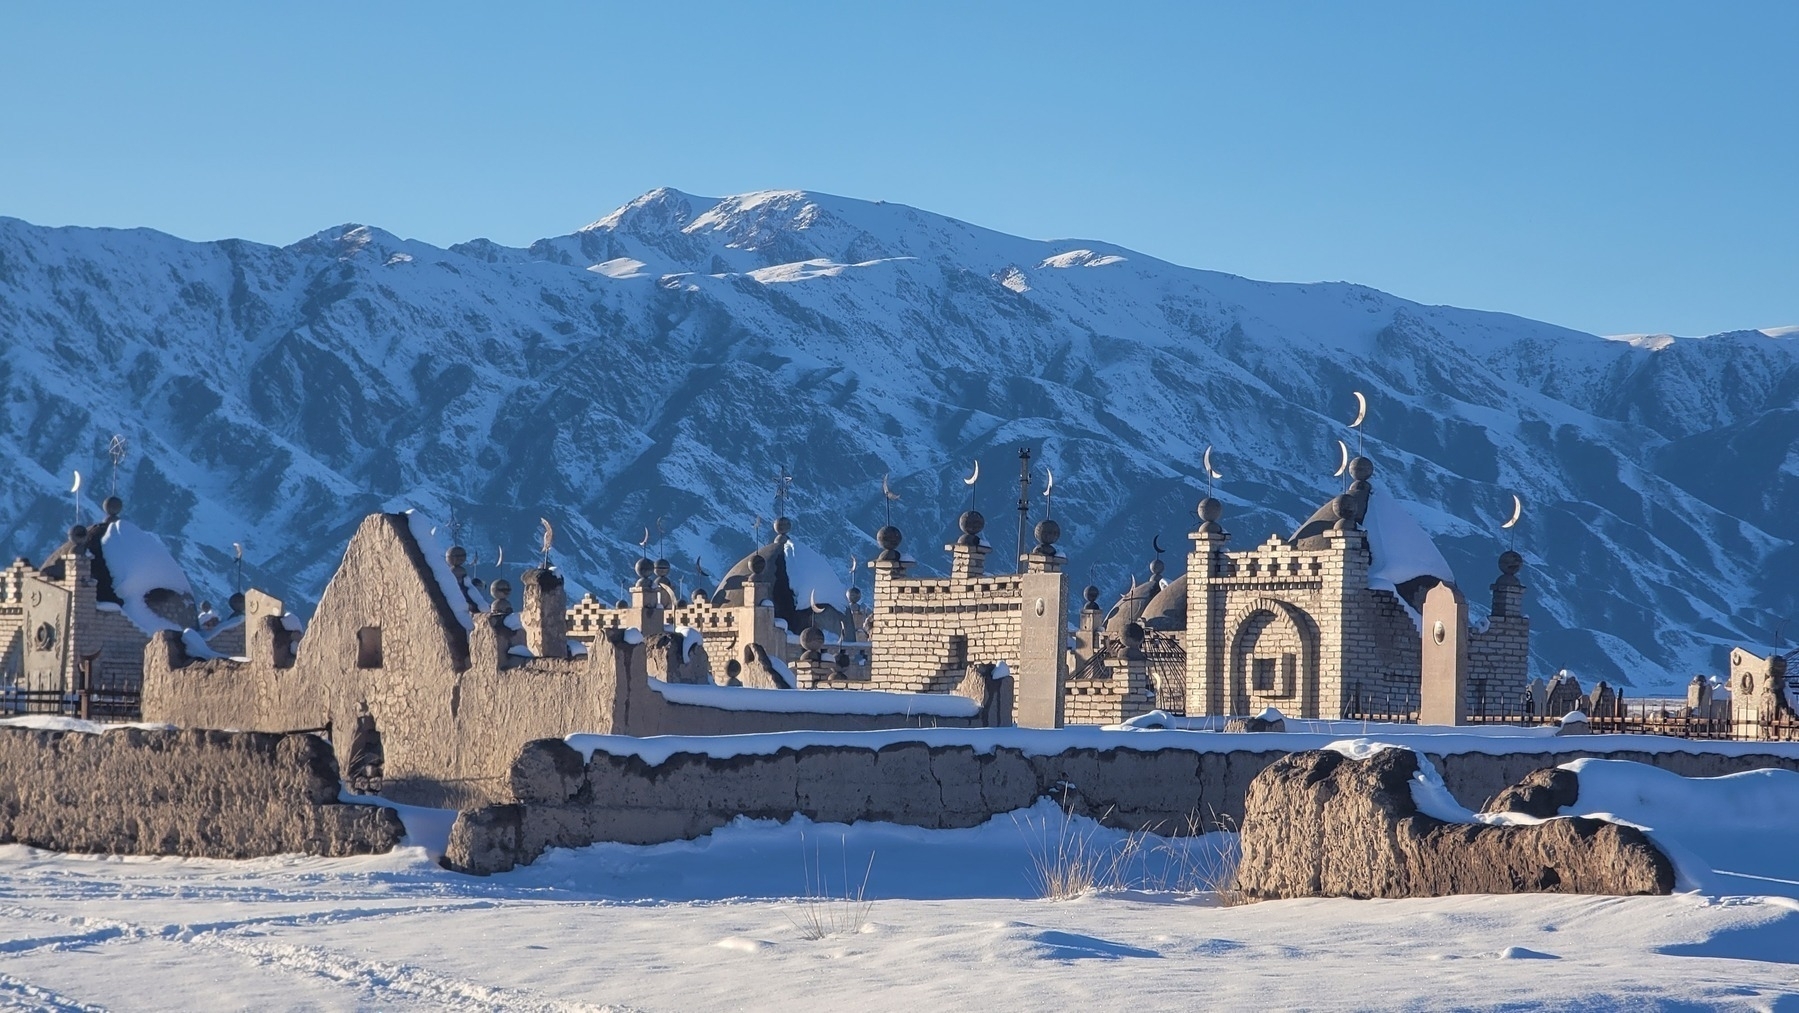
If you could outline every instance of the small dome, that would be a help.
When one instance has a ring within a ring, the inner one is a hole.
[[[1153,631],[1185,630],[1187,623],[1187,610],[1188,590],[1187,579],[1184,574],[1170,581],[1152,596],[1142,610],[1139,620],[1145,627]]]

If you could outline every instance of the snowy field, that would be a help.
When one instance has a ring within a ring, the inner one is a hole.
[[[1193,889],[1230,837],[1216,834],[1193,846],[1107,831],[1043,805],[967,831],[930,831],[880,824],[841,826],[741,821],[699,841],[646,847],[607,845],[551,853],[535,865],[486,879],[449,874],[432,863],[429,845],[364,859],[279,858],[240,862],[56,855],[17,846],[0,847],[0,1008],[161,1010],[278,1009],[1024,1010],[1029,1009],[1799,1009],[1799,902],[1785,897],[1681,895],[1657,898],[1526,896],[1397,901],[1304,900],[1229,906]],[[1110,889],[1069,900],[1041,900],[1037,859],[1070,846],[1129,856]],[[1792,894],[1797,884],[1766,881],[1769,889]],[[814,925],[840,930],[815,939]]]

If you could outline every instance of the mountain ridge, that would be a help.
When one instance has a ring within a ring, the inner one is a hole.
[[[1775,573],[1795,555],[1799,463],[1787,449],[1799,431],[1799,344],[1748,331],[1645,347],[1502,313],[1423,305],[1347,282],[1275,283],[1184,267],[1095,240],[1026,240],[908,207],[790,190],[705,199],[663,187],[572,233],[516,248],[478,239],[441,248],[350,222],[277,248],[235,239],[193,243],[149,230],[58,230],[0,218],[0,370],[12,398],[0,415],[0,455],[21,479],[0,493],[0,545],[35,557],[56,543],[71,518],[67,471],[105,474],[105,438],[121,430],[136,447],[123,476],[129,511],[177,544],[197,583],[219,598],[229,588],[229,544],[242,540],[255,581],[302,602],[315,598],[355,520],[370,509],[414,504],[459,523],[479,558],[501,543],[522,549],[541,514],[558,514],[559,548],[576,580],[614,597],[644,528],[669,519],[668,553],[691,584],[693,555],[717,574],[751,546],[753,516],[770,516],[775,473],[794,470],[797,533],[835,558],[865,554],[883,513],[880,477],[892,474],[908,550],[930,566],[969,495],[958,482],[977,456],[995,477],[1025,442],[1057,472],[1056,510],[1079,583],[1098,580],[1108,598],[1145,565],[1153,533],[1178,555],[1200,490],[1199,450],[1216,444],[1233,545],[1286,533],[1328,494],[1354,388],[1375,402],[1366,437],[1380,483],[1411,503],[1479,604],[1514,490],[1528,502],[1518,538],[1539,636],[1533,665],[1670,690],[1794,610],[1793,589]],[[1016,483],[976,489],[996,544],[1005,545]]]

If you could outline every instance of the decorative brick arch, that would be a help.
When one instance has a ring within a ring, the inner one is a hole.
[[[1261,709],[1252,704],[1253,662],[1263,656],[1256,653],[1256,645],[1269,643],[1294,648],[1264,660],[1274,665],[1275,693],[1256,696],[1257,701],[1276,706],[1291,717],[1318,718],[1320,636],[1317,623],[1304,609],[1288,601],[1261,595],[1234,608],[1227,617],[1225,706],[1229,714],[1249,714]],[[1286,656],[1292,656],[1289,672]]]

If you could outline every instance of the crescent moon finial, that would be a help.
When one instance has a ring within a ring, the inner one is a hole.
[[[241,542],[234,542],[233,544],[234,555],[236,559],[241,561],[243,553]]]
[[[71,489],[71,493],[76,493],[80,491],[82,482],[82,477],[80,471],[73,471],[73,484]]]
[[[1055,481],[1053,471],[1046,467],[1045,469],[1047,478],[1046,485],[1043,492],[1043,497],[1048,498],[1052,493]]]
[[[1514,493],[1512,497],[1514,501],[1514,508],[1511,517],[1505,523],[1501,525],[1501,529],[1511,529],[1518,523],[1521,518],[1522,510],[1522,502],[1520,497]]]
[[[810,611],[817,612],[819,607],[816,601],[816,588],[809,590],[809,597],[808,602]]]
[[[1152,537],[1152,548],[1155,554],[1160,555],[1166,550],[1159,544],[1159,532]]]
[[[1203,466],[1208,476],[1214,480],[1220,479],[1224,476],[1214,468],[1212,461],[1213,447],[1209,445],[1203,455]]]
[[[554,535],[554,529],[550,522],[545,518],[540,518],[540,522],[542,526],[542,535],[541,550],[546,556],[552,550]]]
[[[495,563],[496,567],[503,566],[505,561],[503,545],[496,548],[496,558]]]
[[[973,472],[969,477],[963,480],[965,485],[974,486],[978,480],[980,469],[980,463],[977,458],[974,462]]]
[[[1350,428],[1359,428],[1365,420],[1367,412],[1367,400],[1364,394],[1359,391],[1352,391],[1358,405],[1356,417],[1350,424]]]
[[[647,545],[650,539],[650,529],[646,527],[642,538],[639,544],[643,548],[647,550]]]
[[[1340,450],[1340,462],[1338,467],[1332,477],[1340,477],[1346,472],[1350,461],[1350,455],[1345,441],[1339,439],[1337,440]]]

